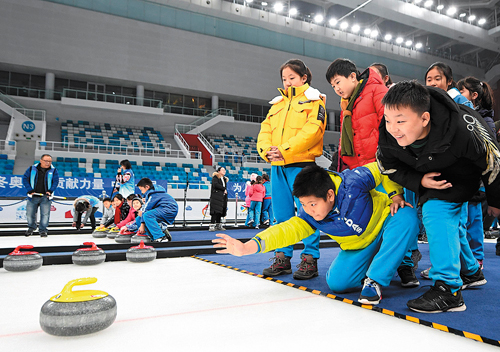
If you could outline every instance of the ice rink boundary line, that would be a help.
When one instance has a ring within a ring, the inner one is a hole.
[[[363,308],[394,317],[429,327],[463,337],[488,344],[496,347],[500,347],[500,341],[492,339],[476,334],[452,328],[441,324],[428,321],[382,308],[377,306],[362,304],[358,302],[332,294],[312,289],[292,283],[287,282],[260,274],[258,274],[242,269],[212,261],[199,257],[193,255],[193,258],[242,273],[260,278],[290,287],[332,299],[355,306]]]

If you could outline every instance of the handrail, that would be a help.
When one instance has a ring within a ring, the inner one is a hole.
[[[0,93],[0,100],[2,101],[13,108],[18,108],[25,109],[23,108],[25,107],[18,103],[17,102],[1,92]]]
[[[190,156],[190,158],[201,159],[202,157],[202,153],[198,151],[190,151],[189,149],[189,145],[182,135],[181,132],[179,132],[176,124],[175,131],[175,136],[177,136],[181,143],[186,149]]]
[[[145,106],[155,108],[159,108],[163,109],[163,102],[160,100],[154,99],[120,95],[105,93],[101,93],[93,91],[89,91],[79,90],[64,88],[62,97],[87,100],[100,101],[104,102],[121,104],[130,105],[134,105]]]
[[[140,146],[135,147],[132,145],[124,143],[121,143],[121,138],[119,141],[118,139],[119,143],[118,145],[114,144],[105,144],[95,143],[96,140],[104,140],[104,136],[101,138],[91,138],[76,136],[71,136],[74,138],[84,138],[87,143],[85,144],[89,144],[106,146],[113,147],[111,146],[122,147],[126,147],[139,148],[143,149],[146,147],[138,147]],[[70,135],[65,135],[63,139],[63,143],[67,143],[70,142],[69,139]],[[163,144],[165,149],[171,149],[171,143],[161,143]],[[154,144],[158,144],[156,141]],[[92,141],[87,141],[90,139]]]
[[[244,156],[243,159],[243,163],[267,163],[266,161],[259,156]]]
[[[0,85],[0,91],[7,95],[10,95],[26,97],[44,99],[52,95],[51,99],[56,100],[60,100],[62,93],[61,91],[50,90],[31,88],[15,86],[7,85]]]
[[[219,115],[229,116],[233,116],[233,112],[232,109],[220,108],[219,109],[215,109],[203,117],[192,122],[191,125],[194,125],[199,126],[208,121],[214,118]]]
[[[15,110],[32,120],[37,121],[45,121],[46,117],[46,111],[44,110],[32,109],[20,108],[16,108]]]
[[[215,151],[213,146],[211,144],[204,136],[202,133],[199,133],[198,136],[199,137],[201,141],[204,145],[209,151],[212,155],[215,155]]]

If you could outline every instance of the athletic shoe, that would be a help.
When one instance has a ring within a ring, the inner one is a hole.
[[[371,279],[367,277],[364,281],[364,283],[358,302],[365,304],[375,305],[379,304],[382,298],[381,289],[378,283]]]
[[[164,239],[161,241],[168,241],[168,242],[172,241],[172,237],[170,233],[169,232],[167,225],[164,223],[160,223],[160,226],[164,235],[162,238]]]
[[[461,274],[461,278],[463,282],[462,289],[466,289],[472,287],[481,286],[487,283],[487,281],[484,276],[480,267],[474,274],[466,276]]]
[[[165,241],[167,242],[171,240],[169,239],[166,235],[159,238],[155,239],[151,239],[151,242],[155,243],[159,243]]]
[[[429,274],[429,272],[432,267],[429,267],[429,268],[422,271],[421,272],[420,274],[422,278],[426,279],[430,279]]]
[[[408,301],[407,304],[408,308],[414,311],[424,313],[435,313],[459,311],[465,311],[466,307],[460,290],[454,293],[452,293],[450,288],[443,282],[438,280],[428,291],[418,298]]]
[[[418,235],[418,243],[428,243],[427,233],[423,233]]]
[[[48,237],[48,236],[47,232],[40,232],[40,237],[44,238]]]
[[[267,226],[267,224],[268,226],[270,222],[269,219],[267,220],[265,220],[263,224]]]
[[[318,276],[317,260],[311,255],[307,255],[301,254],[301,262],[297,266],[298,270],[294,272],[293,277],[294,279],[305,280]]]
[[[484,260],[478,260],[479,265],[481,270],[484,270],[483,261]]]
[[[273,264],[270,267],[263,270],[263,275],[272,277],[284,274],[291,274],[292,272],[290,260],[290,257],[286,257],[283,252],[276,252],[274,257],[269,260],[273,260]]]
[[[419,286],[420,284],[418,280],[415,275],[414,268],[410,267],[406,265],[401,265],[397,270],[399,276],[401,280],[401,286],[405,288],[410,288]]]
[[[28,229],[25,234],[26,237],[28,237],[32,235],[34,231],[33,229]]]
[[[222,224],[218,223],[220,224],[216,224],[215,229],[218,230],[222,231],[226,231],[226,228],[223,227]]]
[[[214,224],[210,224],[209,226],[209,230],[210,232],[214,232],[216,229],[216,225]]]
[[[499,232],[498,230],[491,229],[489,230],[484,231],[484,237],[487,239],[493,239],[498,238],[500,233]]]
[[[259,228],[258,224],[255,228],[255,229],[259,229]]]
[[[248,227],[252,227],[252,224],[255,222],[252,220],[248,222],[247,225]]]
[[[421,259],[422,259],[422,255],[418,249],[414,250],[413,250],[411,255],[411,259],[414,264],[413,271],[415,272],[418,268],[418,264]]]

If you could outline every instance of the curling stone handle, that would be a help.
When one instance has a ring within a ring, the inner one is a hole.
[[[34,248],[33,245],[20,245],[16,247],[14,251],[16,253],[20,252],[21,249],[32,249]]]
[[[73,293],[72,289],[74,286],[92,284],[96,282],[97,282],[97,278],[93,277],[86,277],[88,278],[83,278],[77,279],[70,281],[66,284],[61,292],[61,295],[67,296],[72,294]]]
[[[97,250],[98,249],[95,243],[93,242],[84,242],[83,245],[87,246],[91,246],[92,251],[93,250]]]

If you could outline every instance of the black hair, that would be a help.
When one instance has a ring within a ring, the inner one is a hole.
[[[391,77],[390,77],[388,69],[386,65],[381,63],[374,63],[369,66],[375,68],[381,75],[382,76],[382,80],[384,80],[387,75],[388,79],[388,81],[384,84],[388,87],[392,85],[393,83]]]
[[[148,178],[143,178],[137,183],[137,187],[142,187],[149,186],[149,189],[154,190],[155,190],[155,188],[153,182]]]
[[[127,196],[127,200],[131,200],[130,201],[137,197],[137,195],[135,194],[129,194],[131,195]]]
[[[251,180],[251,185],[253,185],[257,182],[255,180]]]
[[[82,213],[88,209],[86,202],[82,201],[78,201],[75,206],[75,208],[76,212],[81,213]]]
[[[256,178],[256,180],[255,180],[257,184],[261,184],[262,182],[262,178],[259,174]]]
[[[111,198],[107,197],[105,198],[104,198],[102,202],[103,202],[103,203],[107,201],[111,202]]]
[[[126,169],[132,169],[132,168],[131,164],[129,160],[125,159],[125,160],[120,161],[120,165],[122,166]]]
[[[399,82],[392,86],[383,98],[382,103],[385,107],[390,109],[403,107],[411,109],[420,115],[421,115],[425,112],[430,110],[430,94],[427,88],[415,80],[405,81]]]
[[[216,170],[216,172],[220,172],[221,169],[225,167],[222,166],[219,166]]]
[[[308,196],[313,196],[327,200],[328,191],[331,189],[335,191],[336,189],[335,185],[332,180],[329,173],[324,169],[316,165],[308,166],[302,169],[296,176],[293,186],[293,196],[298,198]]]
[[[493,109],[494,101],[492,88],[489,84],[469,75],[468,77],[460,80],[456,83],[457,88],[460,90],[466,89],[470,91],[472,95],[475,91],[478,95],[477,99],[472,99],[472,96],[471,97],[473,105],[480,108],[489,110]]]
[[[42,154],[40,158],[40,160],[47,156],[51,158],[52,159],[53,159],[51,155],[49,154]]]
[[[435,62],[428,68],[425,74],[425,78],[424,80],[426,83],[429,71],[435,68],[445,77],[448,83],[448,87],[447,90],[452,89],[450,88],[455,88],[455,83],[453,79],[453,73],[451,67],[446,64],[442,62]]]
[[[289,68],[301,77],[305,75],[307,76],[306,82],[304,83],[310,84],[312,80],[312,74],[310,70],[305,64],[302,60],[296,59],[291,59],[284,63],[280,68],[280,78],[282,77],[282,73],[284,69],[288,67]]]
[[[337,75],[342,76],[348,78],[354,71],[356,74],[356,79],[359,80],[360,74],[355,64],[351,60],[343,58],[338,58],[331,63],[328,68],[326,74],[326,80],[330,85],[331,79]]]
[[[268,174],[264,173],[262,176],[262,179],[266,181],[269,181],[270,179]]]
[[[116,198],[119,199],[121,201],[125,200],[124,199],[124,198],[121,194],[117,193],[119,194],[115,194],[112,199],[113,199],[113,202]]]

